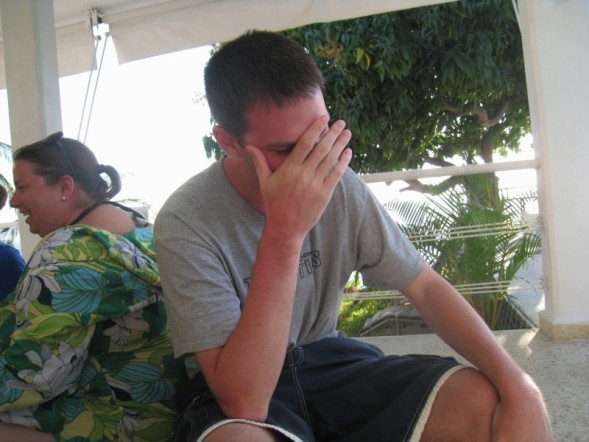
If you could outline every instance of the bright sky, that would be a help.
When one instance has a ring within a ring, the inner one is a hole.
[[[159,209],[167,197],[181,184],[190,177],[210,164],[202,146],[202,137],[210,131],[209,113],[205,102],[197,99],[203,95],[203,69],[210,51],[210,47],[203,47],[118,65],[113,45],[108,45],[100,75],[85,144],[95,152],[100,163],[113,165],[123,177],[123,188],[117,199],[131,198],[144,200],[151,205],[152,215]],[[60,84],[63,129],[65,137],[78,138],[84,100],[89,80],[89,72],[62,78]],[[0,94],[0,141],[10,143],[10,134],[7,105],[6,90]],[[6,174],[4,167],[0,172]]]

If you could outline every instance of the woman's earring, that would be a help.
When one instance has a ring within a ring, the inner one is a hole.
[[[61,198],[64,202],[66,200],[66,196],[62,196]]]

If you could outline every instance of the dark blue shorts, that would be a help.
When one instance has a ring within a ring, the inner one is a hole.
[[[461,367],[453,358],[423,355],[385,356],[377,347],[354,339],[335,337],[294,348],[287,353],[281,375],[269,408],[268,419],[263,423],[252,423],[272,429],[286,440],[301,441],[375,442],[382,441],[405,441],[420,435],[437,389],[450,374]],[[222,424],[234,421],[224,416],[200,373],[192,380],[191,388],[183,390],[184,399],[179,398],[178,406],[180,411],[174,430],[174,441],[198,441]]]

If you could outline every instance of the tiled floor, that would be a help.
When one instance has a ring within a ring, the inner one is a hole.
[[[550,340],[541,333],[534,330],[509,330],[509,331],[494,332],[498,339],[522,368],[532,376],[543,392],[551,418],[555,436],[557,442],[589,442],[589,341],[577,341],[555,342]],[[457,356],[440,338],[432,334],[420,335],[390,336],[358,338],[377,345],[387,354],[425,353]]]

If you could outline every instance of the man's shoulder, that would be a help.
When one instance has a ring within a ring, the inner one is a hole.
[[[154,224],[154,236],[157,244],[159,238],[169,235],[171,231],[177,232],[181,231],[193,233],[197,230],[201,231],[205,225],[209,228],[217,218],[216,214],[226,210],[226,186],[224,174],[220,163],[218,162],[190,178],[170,195],[158,212]]]
[[[365,183],[364,182],[358,174],[349,167],[347,167],[345,172],[342,178],[345,182],[361,183]]]
[[[220,163],[214,163],[206,169],[191,177],[176,189],[168,198],[162,207],[162,211],[171,210],[176,210],[180,207],[186,207],[187,203],[189,205],[197,204],[198,200],[203,199],[209,199],[214,192],[219,188],[219,183],[222,178],[222,171]]]
[[[365,199],[366,194],[369,190],[367,185],[363,179],[350,168],[348,167],[345,172],[341,179],[340,183],[339,188],[343,194],[357,198]]]
[[[342,214],[346,213],[348,218],[361,219],[366,217],[371,218],[382,212],[383,206],[376,197],[366,181],[359,175],[350,168],[348,168],[341,179],[339,184],[334,193],[331,201],[326,211],[326,216],[324,217],[326,221],[337,219],[340,224],[342,221]]]

